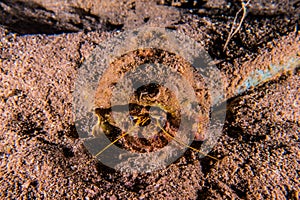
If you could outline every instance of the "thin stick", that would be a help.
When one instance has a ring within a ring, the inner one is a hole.
[[[194,151],[218,161],[218,159],[203,152],[197,149],[190,146],[179,140],[178,140],[167,132],[160,124],[158,121],[158,119],[156,119],[158,127],[169,137],[176,141],[178,143],[184,146],[193,150]],[[111,143],[105,147],[94,156],[96,157],[100,155],[106,150],[109,148],[118,141],[127,135],[139,124],[143,124],[148,120],[146,119],[140,120],[139,118],[139,121],[128,131],[123,134]]]
[[[101,154],[110,147],[118,141],[130,133],[128,132],[130,131],[126,132],[119,137],[104,148],[95,155],[95,157],[99,156]]]
[[[201,151],[188,145],[181,141],[176,139],[176,138],[171,135],[162,127],[158,121],[157,119],[157,124],[162,131],[169,137],[176,141],[178,143],[197,152],[205,156],[207,156],[215,160],[219,161],[218,159],[214,157],[204,153],[204,152]]]
[[[224,51],[225,51],[228,45],[228,44],[234,35],[239,31],[244,20],[246,16],[247,10],[247,8],[246,8],[248,4],[249,4],[251,0],[248,0],[246,4],[243,1],[242,4],[242,8],[236,13],[231,29],[225,44],[223,50]],[[236,21],[241,11],[243,11],[243,14],[238,26],[235,30],[234,32],[234,26],[236,25]]]

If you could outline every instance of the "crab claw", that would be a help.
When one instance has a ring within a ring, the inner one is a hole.
[[[203,141],[207,138],[206,137],[205,133],[202,132],[198,133],[200,132],[196,132],[195,135],[194,140],[197,141]]]

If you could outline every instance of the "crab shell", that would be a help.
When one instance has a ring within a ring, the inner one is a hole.
[[[208,116],[210,105],[210,95],[209,95],[204,81],[189,63],[179,56],[162,50],[150,49],[143,49],[130,52],[113,61],[108,69],[104,73],[99,81],[98,87],[96,91],[95,100],[95,108],[103,108],[110,109],[111,105],[110,104],[114,85],[124,76],[124,74],[134,68],[144,64],[153,62],[157,60],[162,60],[163,64],[172,68],[178,72],[190,85],[194,89],[196,98],[202,110],[200,116],[196,116],[199,122],[197,130],[194,134],[197,141],[201,141],[205,140],[206,126],[209,120],[209,114]],[[163,105],[163,109],[167,112],[172,113],[179,109],[180,111],[180,106],[186,106],[184,105],[178,105],[178,102],[172,94],[165,89],[162,88],[158,97],[154,101],[159,104]],[[131,102],[127,103],[142,103],[131,98]],[[143,104],[148,102],[143,102]]]

